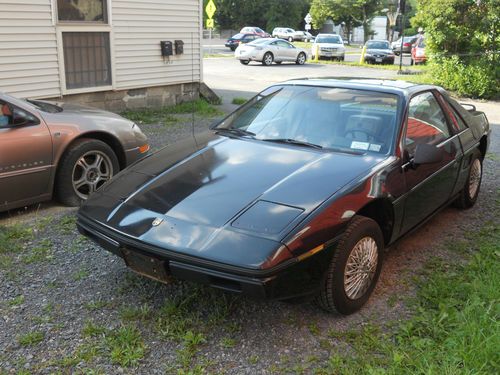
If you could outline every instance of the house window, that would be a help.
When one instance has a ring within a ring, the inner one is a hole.
[[[88,22],[107,23],[107,18],[106,0],[57,0],[58,20],[62,22]]]
[[[111,85],[111,69],[110,48],[109,33],[105,32],[62,32],[64,56],[64,60],[66,83],[66,89],[72,89],[105,86]]]

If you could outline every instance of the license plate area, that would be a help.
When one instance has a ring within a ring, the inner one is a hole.
[[[382,62],[382,58],[376,58],[375,61],[378,62]]]
[[[125,263],[131,270],[139,274],[164,283],[168,283],[171,282],[172,278],[167,269],[167,261],[130,250],[131,249],[121,248]]]

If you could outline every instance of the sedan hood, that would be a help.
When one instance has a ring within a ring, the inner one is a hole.
[[[55,113],[40,112],[46,122],[50,124],[57,123],[73,123],[78,122],[82,124],[97,124],[101,127],[108,128],[115,126],[119,123],[128,124],[132,126],[133,122],[124,118],[118,114],[100,109],[96,108],[87,107],[79,105],[67,103],[54,103],[63,109],[63,111]]]
[[[245,260],[245,266],[259,266],[279,245],[281,238],[314,209],[340,188],[367,170],[374,167],[382,159],[376,157],[324,152],[293,146],[278,145],[261,141],[225,138],[216,136],[198,151],[187,155],[186,148],[174,150],[166,148],[137,164],[116,178],[88,200],[81,209],[80,213],[124,234],[152,244],[191,254],[227,262],[228,253],[244,253],[247,259],[250,253],[255,258]],[[251,243],[254,248],[245,250],[246,243]],[[157,226],[151,225],[155,219],[162,224]]]

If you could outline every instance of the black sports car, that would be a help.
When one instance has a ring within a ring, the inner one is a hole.
[[[385,40],[371,40],[366,42],[365,46],[366,50],[364,56],[364,60],[366,63],[377,64],[375,63],[386,64],[394,64],[395,56],[393,51],[390,46],[389,42]]]
[[[418,85],[399,81],[310,79],[291,81],[273,86],[263,91],[207,132],[166,147],[142,160],[118,175],[89,198],[78,212],[78,226],[81,232],[123,259],[132,270],[161,281],[168,281],[171,276],[207,284],[217,288],[261,298],[284,299],[314,294],[318,303],[327,310],[348,314],[357,310],[366,302],[375,286],[381,269],[385,248],[451,202],[464,209],[476,203],[481,182],[482,164],[488,145],[489,125],[485,115],[472,107],[467,111],[439,87]]]
[[[233,36],[226,41],[225,45],[226,47],[230,48],[231,51],[235,51],[237,47],[241,44],[244,44],[249,43],[257,39],[261,38],[260,36],[256,34],[240,33]]]

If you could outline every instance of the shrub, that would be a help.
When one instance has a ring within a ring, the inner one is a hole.
[[[498,65],[491,56],[484,56],[474,60],[465,61],[456,56],[448,57],[435,57],[430,63],[430,73],[435,84],[442,86],[450,90],[454,91],[459,95],[468,96],[478,98],[494,98],[499,96],[500,78],[500,70]]]

